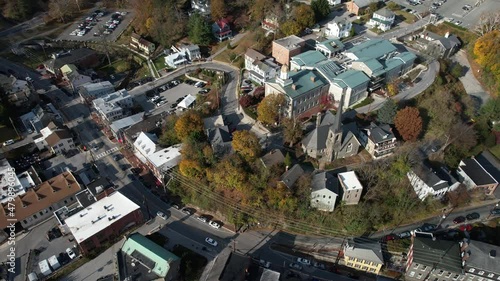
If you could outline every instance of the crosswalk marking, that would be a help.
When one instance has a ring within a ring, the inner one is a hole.
[[[110,154],[119,150],[119,147],[115,147],[99,154],[95,155],[95,158],[96,160],[104,157]]]

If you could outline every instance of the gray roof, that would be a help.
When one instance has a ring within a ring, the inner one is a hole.
[[[306,136],[302,141],[302,144],[308,149],[321,150],[326,148],[326,142],[328,135],[329,130],[330,132],[330,126],[328,125],[326,126],[320,126],[316,128],[308,134]]]
[[[488,173],[498,182],[500,182],[500,161],[492,154],[489,151],[485,150],[479,155],[475,157],[475,158]]]
[[[54,69],[58,69],[67,64],[75,63],[75,62],[91,55],[94,55],[95,53],[96,52],[91,49],[85,48],[81,48],[73,50],[70,51],[66,54],[61,56],[54,59],[52,59],[45,63],[49,68]]]
[[[260,61],[266,58],[266,56],[255,50],[251,48],[248,48],[245,54],[245,56],[247,56],[255,60],[256,61]]]
[[[500,260],[498,256],[500,253],[500,247],[482,242],[478,241],[470,241],[465,251],[470,254],[469,255],[466,261],[466,267],[472,267],[500,275]],[[489,256],[493,253],[493,257]],[[490,279],[496,279],[495,277]],[[487,274],[484,275],[487,276]]]
[[[354,3],[359,7],[361,7],[359,8],[370,6],[368,5],[374,1],[368,0],[353,0]]]
[[[462,159],[463,165],[460,165],[460,167],[464,172],[464,173],[468,175],[475,184],[479,186],[481,185],[494,184],[498,182],[473,158],[468,158],[470,159]]]
[[[328,61],[323,61],[315,65],[315,69],[319,72],[327,79],[332,82],[334,78],[344,70],[333,61],[331,60],[326,60]]]
[[[414,237],[413,248],[413,262],[427,266],[439,268],[456,273],[462,273],[462,261],[460,249],[458,242],[455,242],[443,240],[434,240],[431,238],[416,236],[418,237]]]
[[[423,163],[416,167],[413,171],[418,177],[430,187],[436,191],[447,188],[458,181],[447,171],[447,169],[443,166],[436,168],[432,167],[428,160],[423,162]]]
[[[274,43],[278,44],[288,49],[294,49],[296,48],[301,44],[305,42],[305,40],[299,37],[294,35],[290,35],[290,36],[275,40],[274,39]]]
[[[140,112],[140,113],[112,122],[113,123],[109,126],[113,132],[117,132],[123,129],[129,128],[131,126],[138,123],[143,120],[144,112]]]
[[[260,158],[265,167],[269,168],[270,167],[274,165],[279,164],[284,162],[285,157],[281,150],[279,149],[274,149],[268,153]]]
[[[377,240],[372,241],[367,239],[362,239],[355,238],[353,239],[349,239],[346,245],[344,252],[345,256],[352,258],[358,258],[369,261],[379,264],[384,264],[384,261],[382,253],[381,244]]]
[[[366,130],[369,137],[374,143],[378,143],[389,140],[395,137],[389,124],[382,124],[378,125],[372,122],[369,127],[368,127],[363,130]]]
[[[218,143],[225,143],[230,142],[232,141],[232,137],[230,133],[229,134],[229,130],[228,126],[221,126],[223,127],[218,127],[210,129],[207,130],[208,134],[208,139],[211,144]]]
[[[322,172],[315,174],[312,178],[311,185],[312,191],[319,191],[325,189],[329,190],[333,192],[338,195],[340,194],[339,181],[338,179],[333,173],[329,172]]]
[[[291,188],[295,183],[305,172],[303,168],[302,168],[300,164],[295,164],[294,166],[287,171],[282,175],[281,180],[288,188]]]
[[[374,13],[384,17],[389,18],[395,16],[395,14],[391,11],[384,7],[385,8],[380,9]]]
[[[378,59],[390,53],[397,51],[397,49],[390,41],[383,39],[371,39],[357,45],[345,51],[353,54],[360,59],[363,58],[374,58]]]

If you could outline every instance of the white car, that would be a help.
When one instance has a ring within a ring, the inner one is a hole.
[[[299,264],[300,263],[305,265],[309,265],[307,266],[311,265],[311,261],[307,259],[298,257],[296,260]]]
[[[218,245],[217,241],[214,240],[214,239],[207,237],[205,240],[205,242],[215,247]]]
[[[163,212],[159,211],[157,212],[157,216],[165,220],[167,220],[167,217]]]
[[[75,255],[74,251],[69,248],[68,249],[67,247],[66,252],[68,255],[70,259],[72,259],[76,258],[76,253]]]
[[[220,224],[214,221],[210,221],[209,224],[210,226],[216,229],[218,229],[222,226]]]

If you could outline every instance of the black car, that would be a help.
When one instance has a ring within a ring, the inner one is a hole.
[[[182,208],[182,212],[188,215],[192,215],[193,213],[193,211],[192,210],[188,208],[184,208],[183,210]]]
[[[354,13],[350,13],[348,16],[351,18],[355,16],[355,14]]]
[[[480,218],[480,214],[476,212],[472,213],[466,215],[466,219],[470,221],[471,220],[479,219]]]
[[[489,212],[493,215],[500,215],[500,209],[494,209]]]
[[[453,221],[456,225],[457,224],[465,222],[466,218],[462,216],[458,216],[460,217],[456,217]]]

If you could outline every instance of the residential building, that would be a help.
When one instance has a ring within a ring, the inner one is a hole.
[[[380,124],[378,125],[372,122],[369,126],[361,130],[360,131],[360,141],[367,151],[374,159],[378,159],[389,156],[394,152],[397,147],[397,140],[392,131],[392,128],[387,124]]]
[[[151,133],[147,133],[141,132],[134,142],[134,146],[135,154],[142,162],[146,163],[148,156],[156,152],[157,151],[157,147],[158,139],[156,135]]]
[[[269,32],[276,32],[279,28],[279,20],[277,15],[273,13],[268,13],[264,19],[261,23],[261,27],[265,30]]]
[[[345,45],[338,39],[337,38],[333,38],[329,39],[319,38],[320,39],[316,41],[315,49],[320,52],[324,54],[327,58],[331,58],[345,49]]]
[[[122,143],[125,141],[125,137],[124,133],[127,129],[136,124],[144,120],[144,112],[142,112],[114,121],[109,127],[114,137],[117,138],[120,143]]]
[[[379,274],[381,268],[384,264],[384,260],[381,245],[378,241],[370,241],[366,239],[358,239],[354,238],[348,240],[344,247],[344,262],[347,267],[350,267],[360,271],[365,271],[369,273],[375,274]]]
[[[327,57],[320,52],[315,50],[312,50],[304,52],[292,57],[290,63],[290,70],[292,71],[296,71],[304,69],[312,69],[319,63],[327,60]]]
[[[205,131],[218,127],[222,127],[225,126],[224,117],[221,115],[217,115],[209,117],[203,119],[204,127]]]
[[[319,112],[316,121],[316,127],[309,133],[305,137],[301,142],[304,153],[313,158],[327,162],[356,155],[359,150],[360,143],[357,138],[357,125],[353,122],[342,124],[341,118],[342,115],[340,106],[339,110],[335,116],[328,110],[323,116]]]
[[[449,58],[457,52],[460,48],[462,44],[460,40],[457,36],[452,35],[448,32],[443,36],[438,35],[438,34],[425,30],[418,36],[413,36],[409,38],[415,43],[414,46],[419,49],[432,56],[440,58]]]
[[[346,5],[348,12],[352,13],[358,16],[361,15],[363,15],[369,7],[370,4],[372,3],[376,3],[376,1],[372,0],[352,0],[348,2],[347,1]]]
[[[54,122],[50,122],[47,126],[40,130],[40,134],[35,135],[32,137],[35,144],[39,150],[42,150],[48,147],[48,145],[46,141],[46,138],[54,132],[58,130],[64,126],[60,125],[59,125]]]
[[[210,14],[211,10],[210,9],[210,0],[191,0],[191,8],[201,14]]]
[[[225,265],[220,275],[217,280],[222,281],[238,281],[255,280],[250,278],[251,272],[250,274],[252,264],[252,260],[249,256],[237,253],[236,251],[231,251],[228,255],[227,259],[225,263],[222,263]]]
[[[272,46],[272,55],[279,64],[288,66],[290,63],[290,58],[296,55],[300,54],[305,46],[305,40],[295,35],[290,36],[279,39],[273,41]]]
[[[28,132],[32,131],[33,132],[38,132],[45,127],[54,120],[61,123],[63,122],[62,117],[52,104],[47,104],[44,109],[39,103],[29,112],[19,117],[22,123]]]
[[[62,130],[57,130],[53,132],[48,136],[45,139],[50,151],[54,154],[64,154],[75,148],[75,145],[70,131],[66,129],[60,129]]]
[[[451,174],[446,167],[442,166],[438,167],[432,167],[428,161],[425,161],[418,165],[407,173],[407,176],[413,188],[419,199],[424,200],[429,196],[431,196],[435,199],[440,199],[449,191],[455,190],[460,184]]]
[[[336,204],[337,198],[340,194],[339,184],[339,180],[330,172],[321,172],[313,175],[311,183],[311,202],[310,200],[311,207],[321,211],[333,212]]]
[[[273,94],[283,94],[285,98],[286,102],[281,112],[282,115],[291,118],[297,118],[317,113],[323,103],[328,103],[328,93],[330,86],[329,82],[319,73],[315,70],[304,70],[289,72],[286,65],[283,65],[278,77],[269,81],[265,82],[265,95],[267,96]]]
[[[146,116],[146,118],[143,117],[140,121],[136,123],[131,125],[127,128],[123,129],[123,142],[127,144],[128,146],[132,148],[134,147],[134,143],[138,137],[142,132],[147,133],[156,133],[160,134],[162,130],[162,125],[165,118],[160,113],[156,115]]]
[[[6,158],[2,158],[0,161],[0,203],[4,204],[8,202],[10,198],[19,196],[25,194],[26,190],[21,183],[19,178],[16,175],[15,170],[10,164]]]
[[[213,151],[216,155],[220,156],[228,154],[232,151],[232,135],[229,130],[229,126],[219,126],[211,129],[207,129],[207,136],[208,140],[211,145]]]
[[[78,91],[83,102],[84,101],[89,102],[95,99],[100,98],[101,98],[114,92],[115,92],[115,89],[113,85],[108,81],[102,81],[104,82],[92,83],[87,83],[80,86]]]
[[[5,94],[8,98],[9,103],[17,107],[21,107],[25,106],[27,107],[31,107],[30,105],[34,103],[38,103],[40,100],[38,96],[35,92],[30,83],[24,80],[18,79],[12,75],[8,76],[0,74],[0,87],[3,88]]]
[[[134,103],[132,98],[125,89],[123,89],[98,99],[93,100],[94,107],[102,119],[110,123],[116,120],[122,119],[123,117],[127,116],[127,109],[131,109]]]
[[[79,184],[71,172],[66,171],[48,180],[33,188],[26,190],[26,192],[15,197],[13,201],[3,205],[0,211],[0,229],[4,229],[11,223],[8,219],[13,208],[15,211],[16,225],[26,229],[39,223],[44,221],[50,217],[54,211],[62,207],[75,202],[75,194],[79,192],[81,188]]]
[[[154,50],[156,49],[155,44],[143,38],[138,34],[134,32],[132,32],[130,44],[130,46],[139,51],[141,51],[147,55],[149,55],[153,54]]]
[[[275,63],[273,58],[268,58],[264,55],[254,50],[255,49],[248,48],[245,54],[245,69],[248,70],[249,75],[248,78],[262,85],[266,81],[275,78],[278,72],[280,67]]]
[[[52,58],[44,63],[45,69],[50,73],[54,74],[58,78],[62,77],[61,67],[67,64],[73,64],[79,67],[84,68],[90,68],[95,66],[99,64],[99,60],[97,56],[96,52],[88,48],[80,48],[75,50],[63,51],[52,55]]]
[[[497,180],[473,157],[472,158],[466,159],[461,160],[458,166],[457,171],[460,181],[470,189],[475,188],[482,189],[486,195],[492,195],[494,191],[495,191],[499,184]]]
[[[119,192],[114,192],[108,196],[94,203],[88,207],[65,219],[65,223],[77,243],[82,254],[86,255],[90,253],[94,250],[104,246],[107,241],[112,242],[124,232],[134,226],[143,223],[143,215],[138,205]]]
[[[168,66],[172,68],[176,68],[179,66],[181,66],[187,64],[188,62],[187,58],[184,53],[178,52],[174,52],[176,53],[173,53],[164,57],[165,61],[165,62]]]
[[[332,6],[340,5],[341,4],[341,0],[328,0],[329,5]]]
[[[325,34],[327,37],[331,37],[339,39],[346,38],[350,36],[350,32],[352,28],[352,22],[350,21],[346,18],[342,18],[340,19],[332,20],[331,22],[327,23],[326,27]]]
[[[212,24],[212,32],[214,36],[219,42],[229,38],[232,37],[232,32],[228,19],[224,18],[217,21]]]
[[[485,150],[480,154],[476,156],[475,157],[475,158],[482,167],[483,168],[499,183],[500,183],[500,160],[493,155],[492,153],[487,150]],[[498,192],[500,189],[496,189],[494,193],[495,197],[499,197],[499,192]]]
[[[185,54],[183,55],[191,61],[193,61],[201,59],[201,52],[199,46],[194,44],[189,44],[191,45],[185,45],[180,48],[180,51]]]
[[[92,78],[89,76],[81,74],[77,67],[73,64],[67,64],[60,68],[63,76],[62,79],[66,81],[70,86],[73,92],[76,92],[79,87],[84,84],[92,82]]]
[[[365,75],[362,71],[354,70],[351,69],[341,73],[333,78],[331,84],[330,89],[330,93],[333,97],[335,101],[343,100],[339,106],[343,106],[344,108],[348,108],[353,106],[367,98],[368,94],[367,90],[370,82],[370,78]]]
[[[458,280],[463,280],[463,259],[461,247],[462,245],[457,242],[444,240],[438,240],[434,238],[416,236],[412,238],[412,243],[407,255],[407,261],[405,279],[410,281],[431,280],[443,280],[447,281]]]
[[[269,170],[272,166],[277,165],[284,163],[285,157],[285,156],[280,149],[274,149],[269,152],[260,158],[260,159],[264,166]]]
[[[280,182],[284,184],[287,188],[291,189],[295,183],[305,172],[303,168],[302,168],[300,164],[296,164],[290,168],[287,168],[286,172],[281,176],[281,180]]]
[[[383,31],[387,31],[390,30],[395,20],[395,13],[384,7],[384,8],[374,12],[371,19],[369,20],[368,25],[375,27]]]
[[[488,281],[499,280],[500,276],[500,260],[498,256],[500,252],[500,247],[482,242],[473,240],[471,241],[462,241],[461,249],[464,253],[465,266],[464,268],[466,280],[477,281],[483,280]]]
[[[354,171],[349,171],[347,172],[339,173],[338,178],[340,185],[342,188],[342,201],[345,202],[345,205],[353,205],[358,204],[361,197],[363,191],[363,187],[359,180]]]
[[[181,259],[158,244],[138,233],[133,233],[126,239],[117,255],[118,260],[122,262],[118,269],[119,280],[127,280],[132,273],[139,275],[145,280],[177,280]]]

